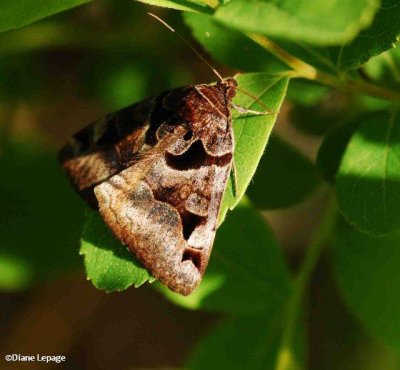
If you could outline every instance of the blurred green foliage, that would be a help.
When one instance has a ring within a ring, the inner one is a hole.
[[[0,167],[3,173],[0,190],[0,288],[7,290],[23,289],[28,287],[33,281],[47,279],[49,275],[60,274],[64,268],[69,268],[78,262],[75,246],[79,239],[80,228],[83,221],[82,204],[76,196],[70,192],[69,186],[56,160],[54,151],[45,150],[36,142],[25,141],[11,143],[6,146],[0,157]]]

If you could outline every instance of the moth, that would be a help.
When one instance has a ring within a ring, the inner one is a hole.
[[[234,146],[231,111],[238,84],[234,78],[221,79],[214,85],[202,84],[174,89],[106,116],[75,134],[61,151],[59,157],[64,169],[78,193],[95,209],[99,211],[106,224],[116,236],[157,279],[174,291],[187,296],[199,285],[208,263],[216,231],[219,212],[224,191],[232,169]]]

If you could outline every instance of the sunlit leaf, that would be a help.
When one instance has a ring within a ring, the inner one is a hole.
[[[342,70],[352,68],[356,68],[364,63],[372,57],[381,53],[386,50],[393,48],[400,35],[400,23],[398,20],[400,16],[400,3],[396,0],[382,0],[381,5],[371,25],[360,33],[352,42],[343,46],[332,52],[332,59],[336,60],[336,65]]]
[[[340,76],[346,70],[357,68],[370,59],[370,58],[394,47],[400,35],[400,24],[397,20],[400,16],[400,5],[397,0],[383,0],[380,8],[372,22],[367,28],[362,30],[351,43],[343,42],[341,46],[337,46],[319,47],[303,41],[297,41],[293,38],[289,39],[280,39],[276,40],[279,46],[298,58],[326,72]]]
[[[225,25],[245,31],[255,32],[284,39],[288,39],[320,45],[336,45],[350,41],[356,36],[358,32],[368,26],[372,21],[375,13],[378,9],[379,2],[375,0],[362,0],[352,1],[351,5],[345,0],[339,0],[327,3],[316,0],[302,1],[302,2],[287,0],[277,2],[264,0],[234,0],[217,9],[215,17]]]
[[[385,52],[373,58],[367,63],[363,67],[366,74],[371,80],[378,84],[396,89],[400,89],[400,43],[398,43],[396,47]]]
[[[208,5],[206,1],[198,0],[137,0],[140,2],[156,6],[168,8],[185,11],[195,11],[199,12],[212,13],[212,8]]]
[[[400,228],[400,210],[399,206],[400,200],[400,114],[382,112],[372,114],[360,122],[358,129],[351,139],[344,154],[337,176],[337,194],[340,210],[348,221],[359,229],[372,234],[385,234]]]
[[[232,184],[232,179],[230,179],[225,193],[220,213],[220,219],[222,221],[228,209],[233,209],[238,203],[245,192],[256,170],[258,164],[264,151],[278,114],[256,116],[258,115],[251,115],[241,114],[236,117],[233,122],[234,127],[235,143],[234,162],[236,167],[237,177],[237,187],[235,193]],[[288,84],[288,78],[283,74],[254,73],[239,75],[237,79],[240,88],[254,95],[270,110],[274,112],[278,112],[285,96]],[[246,108],[258,111],[264,111],[266,108],[262,106],[251,97],[244,94],[239,91],[237,96],[234,100],[235,103]]]
[[[105,225],[99,214],[91,210],[88,210],[85,226],[82,234],[80,254],[84,256],[85,267],[88,279],[98,288],[108,292],[124,290],[132,285],[137,287],[152,279],[150,274],[146,270],[119,241],[115,238],[111,232]]]
[[[400,276],[398,272],[400,261],[400,234],[396,232],[383,237],[372,237],[357,230],[341,220],[338,224],[335,234],[336,239],[333,260],[336,278],[343,298],[353,314],[358,318],[371,334],[385,343],[392,346],[398,350],[400,343],[400,297],[398,293],[400,289]]]
[[[264,71],[267,72],[281,72],[289,69],[289,67],[263,48],[239,31],[234,30],[223,25],[208,15],[188,12],[184,14],[185,22],[192,28],[193,35],[210,54],[216,60],[223,64],[243,71],[252,72]]]
[[[58,1],[50,0],[33,1],[25,0],[4,0],[1,2],[0,21],[0,32],[1,32],[22,27],[46,17],[69,9],[88,2],[91,0],[56,0]]]

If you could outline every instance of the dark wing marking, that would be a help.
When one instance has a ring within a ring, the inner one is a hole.
[[[95,187],[95,193],[99,203],[99,210],[106,223],[113,231],[117,238],[129,247],[141,262],[154,276],[173,290],[184,295],[190,294],[198,285],[207,266],[215,235],[219,209],[231,166],[231,159],[221,163],[213,157],[201,154],[202,162],[195,156],[196,169],[182,169],[169,165],[166,158],[178,141],[172,143],[170,150],[157,150],[157,145],[145,161],[138,162]],[[188,146],[187,150],[196,145],[197,141]],[[180,156],[186,156],[184,151]]]

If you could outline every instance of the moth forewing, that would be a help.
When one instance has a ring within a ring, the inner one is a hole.
[[[125,121],[122,127],[117,114],[112,116],[114,121],[108,122],[106,131],[113,140],[110,145],[100,149],[113,159],[113,168],[120,169],[88,190],[93,192],[100,212],[105,222],[117,238],[126,245],[152,274],[171,289],[185,295],[190,294],[199,284],[208,263],[217,226],[217,220],[222,198],[232,166],[233,144],[231,117],[231,101],[235,93],[236,82],[231,79],[212,85],[200,85],[173,90],[156,97],[146,125]],[[82,154],[67,159],[80,163],[80,171],[73,173],[83,178],[75,179],[75,183],[85,183],[85,174],[91,174],[90,162],[82,161]]]
[[[149,99],[120,110],[94,122],[76,133],[71,139],[61,150],[59,154],[59,159],[72,184],[76,190],[89,204],[92,208],[97,209],[97,201],[94,196],[93,190],[95,186],[126,167],[126,158],[120,154],[129,151],[131,157],[136,155],[144,146],[144,141],[148,129],[151,114],[155,99]]]

